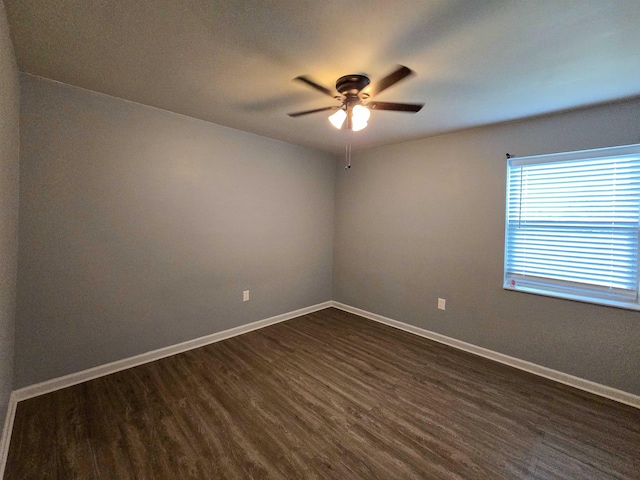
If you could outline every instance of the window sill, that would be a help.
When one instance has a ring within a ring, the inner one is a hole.
[[[554,292],[532,288],[524,287],[519,287],[503,286],[504,290],[531,294],[574,301],[596,305],[625,309],[629,310],[640,311],[640,304],[636,303],[622,301],[588,297]]]

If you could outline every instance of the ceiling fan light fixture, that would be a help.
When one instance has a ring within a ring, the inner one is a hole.
[[[340,129],[342,126],[347,116],[346,112],[342,109],[338,109],[335,113],[330,116],[329,115],[329,120],[334,127],[338,129]]]

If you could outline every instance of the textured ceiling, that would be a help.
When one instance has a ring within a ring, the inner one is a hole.
[[[304,73],[332,89],[337,77],[352,73],[366,73],[375,81],[403,63],[417,74],[380,94],[378,101],[425,102],[423,110],[417,114],[375,111],[366,130],[353,134],[353,149],[384,145],[458,129],[524,117],[640,95],[640,0],[370,0],[366,1],[296,0],[4,0],[19,67],[25,72],[284,141],[334,152],[343,152],[347,134],[330,126],[325,112],[298,118],[287,117],[287,112],[316,108],[339,103],[291,79]]]

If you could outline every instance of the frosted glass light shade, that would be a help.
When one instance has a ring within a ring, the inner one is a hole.
[[[359,131],[365,128],[368,124],[367,122],[370,116],[370,111],[365,107],[361,105],[356,105],[352,111],[352,131]]]
[[[334,127],[338,129],[340,129],[342,126],[347,116],[346,112],[342,109],[338,110],[333,114],[329,117],[329,120]]]

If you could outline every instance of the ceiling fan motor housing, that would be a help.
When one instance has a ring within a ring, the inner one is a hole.
[[[336,90],[343,95],[357,94],[363,89],[370,84],[370,80],[367,76],[363,75],[352,74],[341,77],[336,81]]]

